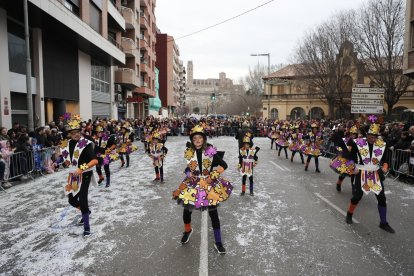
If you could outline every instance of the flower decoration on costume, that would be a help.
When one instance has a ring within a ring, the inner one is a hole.
[[[203,163],[203,167],[207,169],[208,168],[211,166],[211,161],[208,159],[204,159],[202,163]]]
[[[80,115],[76,114],[74,114],[73,117],[75,120],[81,120],[81,119]]]
[[[194,153],[194,150],[191,148],[187,148],[184,153],[184,158],[188,160],[189,160],[193,157]]]
[[[78,159],[79,157],[79,150],[75,150],[77,151],[74,151],[73,156],[73,158]]]
[[[85,139],[80,139],[78,143],[78,147],[81,149],[85,147],[87,145],[88,141]]]
[[[210,174],[211,179],[213,180],[217,179],[220,175],[220,174],[217,170],[213,170]]]
[[[367,145],[367,141],[366,140],[362,138],[359,138],[355,140],[355,141],[358,146],[363,147]]]
[[[370,158],[365,158],[363,161],[364,164],[369,164],[370,162]]]
[[[81,165],[80,166],[79,168],[83,171],[87,169],[88,169],[88,165],[85,163]]]
[[[71,118],[71,114],[69,113],[65,113],[62,118],[64,120],[69,120]]]
[[[61,141],[59,145],[59,146],[61,149],[66,148],[68,144],[68,140],[66,139],[65,139]]]
[[[205,151],[205,155],[211,158],[212,157],[217,153],[217,149],[215,147],[211,146],[207,147]]]
[[[380,139],[377,139],[375,143],[375,145],[381,148],[385,146],[385,144],[384,140]]]
[[[375,150],[374,151],[375,156],[378,156],[382,155],[383,152],[381,148],[380,150],[379,148]]]
[[[370,115],[368,118],[368,119],[371,123],[375,123],[377,121],[378,117],[375,115]]]
[[[76,160],[74,159],[72,162],[73,167],[74,166],[78,166],[76,165],[78,164]]]
[[[66,158],[68,157],[69,153],[67,150],[63,150],[62,153],[63,158],[67,159]]]
[[[68,124],[71,129],[78,129],[80,127],[80,123],[79,121],[71,120],[73,121],[69,121]]]
[[[363,148],[359,150],[360,154],[363,156],[367,156],[368,154],[368,149],[364,148]]]

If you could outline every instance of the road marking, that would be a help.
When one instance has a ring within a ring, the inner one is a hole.
[[[199,276],[208,276],[208,243],[207,222],[207,211],[203,211],[202,213],[201,222],[201,234],[200,255]]]
[[[290,168],[283,166],[284,169],[290,172],[291,171]]]
[[[318,193],[314,193],[317,197],[326,203],[334,209],[338,211],[338,212],[342,214],[346,217],[347,213],[340,208],[324,197]],[[357,223],[361,223],[359,221],[353,218],[353,222],[359,224]]]
[[[283,171],[287,171],[285,169],[272,161],[269,162],[271,163]]]

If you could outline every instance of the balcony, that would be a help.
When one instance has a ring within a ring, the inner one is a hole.
[[[145,14],[146,13],[142,13],[141,11],[140,16],[140,27],[144,29],[148,29],[148,30],[150,29],[148,20]]]
[[[139,53],[139,49],[138,51],[137,46],[135,43],[133,39],[122,37],[122,48],[127,58],[128,57],[138,57]]]
[[[135,93],[148,96],[149,97],[155,97],[155,91],[150,90],[148,87],[139,87],[134,89],[134,93]]]
[[[120,68],[115,71],[115,83],[121,84],[129,88],[129,89],[133,89],[137,87],[139,87],[140,83],[138,78],[133,70],[129,68]]]
[[[112,2],[113,1],[109,1],[108,4],[108,13],[114,20],[119,26],[124,32],[126,23],[124,18],[122,14],[118,10]]]
[[[146,61],[141,60],[140,67],[140,72],[143,73],[148,73],[149,69]]]
[[[123,17],[125,20],[126,28],[127,30],[132,29],[136,28],[135,27],[136,22],[136,18],[135,14],[133,10],[127,7],[122,6],[121,9],[121,13]]]
[[[145,36],[140,35],[139,45],[142,50],[144,50],[148,51],[149,46],[147,40]]]

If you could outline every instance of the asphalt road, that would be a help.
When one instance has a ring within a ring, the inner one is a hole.
[[[119,163],[112,164],[112,188],[90,188],[91,226],[93,234],[88,240],[80,236],[83,228],[72,225],[79,214],[67,205],[63,192],[64,170],[9,189],[8,194],[0,193],[0,274],[5,275],[217,275],[414,275],[413,233],[414,225],[414,187],[388,178],[385,185],[388,205],[388,221],[397,234],[389,234],[380,229],[376,200],[373,194],[364,197],[357,208],[354,217],[359,223],[347,226],[344,216],[351,196],[350,179],[345,179],[342,193],[335,192],[336,176],[328,167],[328,159],[320,160],[321,173],[314,172],[314,161],[306,173],[298,155],[293,163],[283,157],[278,157],[275,150],[270,151],[270,140],[263,138],[255,138],[255,144],[260,147],[259,164],[255,169],[255,196],[241,196],[241,178],[236,169],[238,152],[236,139],[229,137],[213,138],[208,141],[225,152],[225,161],[230,165],[224,176],[232,181],[235,188],[230,198],[219,207],[223,241],[227,251],[227,255],[218,255],[214,248],[214,238],[208,213],[193,211],[192,222],[194,232],[189,243],[185,245],[179,244],[183,230],[182,208],[171,199],[171,192],[178,186],[184,175],[185,162],[183,154],[187,137],[172,137],[165,143],[169,150],[165,166],[165,184],[153,183],[154,174],[150,159],[143,154],[142,148],[131,156],[131,167],[119,169]]]

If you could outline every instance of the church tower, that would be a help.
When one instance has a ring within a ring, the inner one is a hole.
[[[187,86],[192,86],[193,84],[193,63],[192,61],[188,61],[187,66]]]

